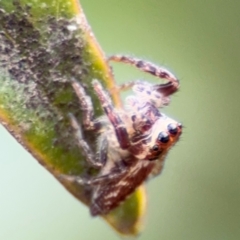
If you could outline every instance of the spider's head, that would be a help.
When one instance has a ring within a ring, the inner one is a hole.
[[[146,159],[151,161],[159,159],[160,156],[165,155],[168,151],[178,140],[182,132],[182,125],[176,121],[164,115],[162,115],[154,124],[152,128],[152,138],[151,145],[149,149],[149,152],[146,158]]]

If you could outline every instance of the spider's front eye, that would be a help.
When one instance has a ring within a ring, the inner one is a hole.
[[[169,140],[169,135],[165,132],[161,132],[158,136],[158,141],[159,141],[163,143],[167,143]]]
[[[170,134],[175,135],[178,133],[178,128],[176,124],[172,123],[170,123],[167,127]]]

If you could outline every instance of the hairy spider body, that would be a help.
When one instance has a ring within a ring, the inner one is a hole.
[[[90,97],[86,93],[82,85],[73,79],[72,86],[80,101],[81,108],[83,112],[83,125],[86,129],[96,131],[99,133],[97,144],[97,152],[95,155],[91,148],[84,139],[80,125],[72,114],[69,114],[72,126],[74,129],[78,144],[90,165],[100,169],[99,174],[95,177],[86,179],[79,176],[63,176],[69,180],[83,185],[87,185],[91,187],[92,191],[92,196],[90,209],[92,216],[106,214],[116,207],[140,185],[151,176],[158,175],[162,169],[165,157],[169,150],[177,141],[181,134],[182,127],[180,123],[166,116],[159,111],[159,108],[169,103],[169,96],[178,90],[179,83],[175,76],[168,71],[162,68],[147,62],[133,58],[122,56],[113,56],[108,60],[127,63],[135,66],[141,70],[150,73],[155,76],[169,80],[166,84],[151,84],[147,82],[138,81],[118,87],[119,90],[132,87],[135,96],[128,97],[126,107],[121,109],[116,109],[113,104],[109,95],[103,88],[99,81],[93,80],[92,85],[106,115],[94,120],[93,115],[93,108]]]

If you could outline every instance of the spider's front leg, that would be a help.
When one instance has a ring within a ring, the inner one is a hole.
[[[121,148],[123,149],[127,149],[130,145],[129,137],[125,125],[120,116],[113,107],[112,102],[110,98],[106,92],[104,90],[102,86],[98,80],[94,80],[92,83],[95,91],[102,105],[102,107],[109,120],[114,128],[117,139]]]
[[[123,123],[119,115],[115,112],[110,99],[107,94],[103,89],[100,83],[97,80],[93,81],[94,90],[95,90],[104,110],[113,126],[118,140],[121,148],[125,149],[129,143],[128,136],[127,132]],[[76,138],[78,141],[78,145],[87,159],[88,163],[94,167],[99,168],[103,167],[107,160],[107,152],[105,151],[108,147],[108,142],[103,140],[102,144],[102,148],[100,149],[98,154],[94,154],[87,142],[84,140],[83,135],[80,124],[78,123],[76,118],[70,113],[69,115],[70,121],[75,133]],[[98,130],[99,125],[106,124],[101,122],[101,120],[93,121],[93,110],[91,101],[90,97],[86,94],[84,89],[81,84],[73,80],[72,85],[80,101],[81,108],[83,111],[84,126],[88,129],[94,129]],[[126,172],[126,168],[124,166],[115,168],[111,173],[89,179],[84,178],[77,176],[72,176],[62,175],[62,177],[72,182],[76,182],[82,185],[89,185],[91,186],[98,185],[103,182],[107,182],[112,180],[121,178]]]
[[[86,93],[82,85],[75,80],[72,80],[72,86],[75,92],[78,97],[80,103],[81,109],[83,113],[83,124],[85,129],[88,130],[94,130],[96,131],[100,129],[101,127],[101,122],[99,121],[93,121],[93,107],[91,99]]]
[[[141,71],[149,73],[154,76],[160,78],[166,79],[170,82],[168,82],[164,84],[160,84],[154,85],[155,90],[163,95],[167,97],[167,96],[171,95],[177,91],[179,87],[179,80],[170,72],[164,68],[155,65],[155,64],[145,61],[136,58],[125,56],[117,55],[115,55],[108,58],[108,61],[121,62],[129,64],[134,66],[140,69]]]
[[[82,130],[80,125],[77,120],[73,114],[69,113],[70,122],[74,131],[76,139],[77,139],[79,148],[81,149],[83,154],[86,158],[87,162],[92,166],[96,168],[101,168],[105,163],[106,159],[105,155],[101,154],[94,154],[91,148],[88,144],[84,139]],[[79,99],[81,108],[83,112],[83,121],[85,129],[90,130],[96,130],[96,131],[100,129],[102,124],[100,120],[98,121],[93,121],[93,108],[91,99],[86,93],[84,89],[81,84],[74,80],[73,79],[72,84],[73,88],[75,91]]]

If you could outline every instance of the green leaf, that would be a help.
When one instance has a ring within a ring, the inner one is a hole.
[[[30,0],[21,0],[17,1],[3,0],[0,3],[0,115],[0,121],[17,140],[49,171],[63,184],[66,189],[82,202],[89,206],[90,200],[90,193],[83,187],[60,178],[60,174],[68,174],[81,175],[87,171],[86,163],[79,149],[73,136],[74,134],[69,122],[68,113],[73,113],[81,122],[81,113],[78,100],[69,82],[73,78],[88,86],[88,93],[94,101],[95,116],[101,116],[102,109],[93,92],[91,86],[92,79],[99,79],[108,90],[112,90],[115,84],[111,71],[105,60],[104,54],[101,50],[86,20],[80,5],[77,0],[66,1],[62,0],[44,0],[40,1]],[[119,207],[104,217],[119,233],[126,235],[137,235],[141,228],[141,223],[145,210],[145,192],[142,185],[134,194]],[[120,95],[115,91],[112,97],[117,108],[121,106]],[[87,141],[94,146],[97,135],[93,133],[87,133]],[[89,174],[95,174],[91,170]]]

